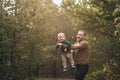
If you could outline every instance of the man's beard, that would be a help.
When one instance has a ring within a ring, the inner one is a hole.
[[[83,39],[78,37],[77,40],[79,42]]]

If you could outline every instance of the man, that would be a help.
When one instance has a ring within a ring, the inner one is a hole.
[[[77,40],[76,44],[75,44],[70,47],[74,50],[75,50],[74,58],[74,62],[76,67],[75,76],[75,80],[84,80],[85,77],[88,71],[88,62],[89,48],[88,41],[86,41],[85,36],[86,38],[86,34],[84,30],[80,30],[79,32],[78,30],[77,36]]]

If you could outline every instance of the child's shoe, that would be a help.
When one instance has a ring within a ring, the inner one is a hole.
[[[72,69],[75,69],[75,65],[71,65]]]
[[[64,69],[63,67],[63,71],[67,71],[68,70],[66,66]]]

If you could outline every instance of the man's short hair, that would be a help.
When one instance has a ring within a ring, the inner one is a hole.
[[[80,30],[77,32],[83,32],[84,34],[84,36],[86,36],[86,32],[84,30]]]

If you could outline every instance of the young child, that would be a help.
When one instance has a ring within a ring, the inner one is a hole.
[[[74,63],[73,56],[70,52],[71,45],[70,41],[66,40],[65,35],[64,33],[59,33],[57,37],[58,39],[58,43],[56,45],[56,49],[60,49],[62,52],[61,57],[62,57],[63,71],[67,71],[68,70],[67,61],[67,57],[70,61],[72,69],[73,68],[75,68]]]

